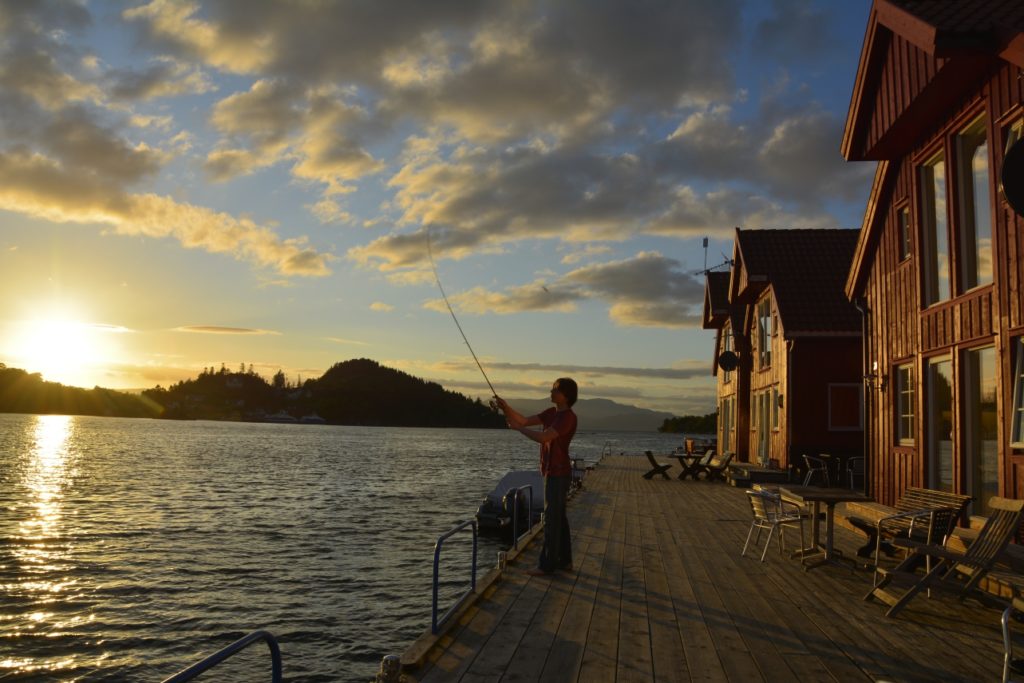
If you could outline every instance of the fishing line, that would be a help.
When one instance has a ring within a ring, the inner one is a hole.
[[[463,330],[450,303],[441,283],[432,253],[430,234],[430,226],[428,225],[426,231],[426,236],[428,255],[435,280],[453,320],[471,354],[493,395],[496,399],[497,394]]]

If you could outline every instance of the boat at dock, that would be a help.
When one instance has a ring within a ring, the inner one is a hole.
[[[519,504],[519,529],[526,529],[539,521],[543,507],[543,477],[538,470],[519,470],[509,472],[504,475],[492,491],[488,493],[478,508],[476,514],[479,533],[512,538],[515,511],[513,505]],[[532,512],[530,500],[530,491],[532,491]],[[530,518],[529,524],[525,523],[528,514]],[[510,493],[519,491],[518,497]]]

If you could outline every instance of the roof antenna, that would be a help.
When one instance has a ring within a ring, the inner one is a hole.
[[[709,241],[707,236],[703,237],[704,261],[704,272],[707,272],[707,261],[708,247]]]

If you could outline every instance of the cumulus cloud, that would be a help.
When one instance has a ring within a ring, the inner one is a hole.
[[[394,310],[394,306],[391,305],[384,302],[377,301],[370,304],[369,308],[373,311],[378,312],[390,312]]]
[[[121,100],[146,100],[171,97],[187,94],[202,94],[216,89],[209,76],[200,69],[167,57],[160,57],[144,69],[120,68],[112,69],[105,75],[109,82],[108,91],[113,98]]]
[[[698,325],[701,320],[699,308],[703,304],[704,284],[691,275],[678,269],[681,264],[656,252],[643,252],[632,258],[585,266],[569,272],[550,284],[540,281],[495,292],[479,287],[448,296],[450,303],[461,312],[480,315],[489,313],[508,314],[527,311],[564,312],[574,310],[578,301],[599,300],[609,303],[609,318],[618,325],[673,328]],[[442,312],[447,310],[442,300],[432,300],[425,304],[426,308]]]

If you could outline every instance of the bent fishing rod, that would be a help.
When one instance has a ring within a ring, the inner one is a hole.
[[[426,229],[426,237],[428,256],[436,283],[441,293],[448,310],[457,328],[472,356],[477,366],[491,391],[493,397],[497,399],[497,394],[460,324],[446,294],[441,282],[432,253],[430,234],[430,226],[428,225]],[[493,409],[495,406],[493,400],[491,403]]]

